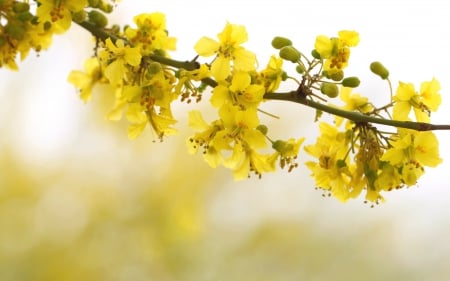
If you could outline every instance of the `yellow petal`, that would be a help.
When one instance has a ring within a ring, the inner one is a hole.
[[[218,42],[208,37],[202,37],[196,44],[194,47],[195,51],[201,56],[203,56],[207,57],[212,55],[217,52],[220,46]]]
[[[209,126],[203,118],[201,112],[197,110],[193,110],[188,113],[188,125],[196,131],[201,132],[206,130],[210,127]]]
[[[145,122],[146,123],[134,124],[129,125],[128,130],[128,138],[131,140],[135,139],[142,133],[145,128],[147,123]]]
[[[225,80],[230,74],[231,72],[230,63],[230,59],[222,56],[218,56],[214,61],[211,66],[211,74],[219,81]]]

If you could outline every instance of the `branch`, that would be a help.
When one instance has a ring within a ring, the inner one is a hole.
[[[450,125],[439,125],[426,123],[422,122],[402,121],[386,119],[362,114],[358,112],[344,110],[307,99],[305,96],[300,94],[296,91],[290,91],[292,92],[280,93],[267,93],[264,95],[264,99],[289,101],[305,105],[312,108],[334,115],[339,116],[357,123],[372,123],[385,125],[400,128],[404,128],[419,131],[444,130],[450,130]]]
[[[339,116],[357,123],[371,123],[380,124],[393,127],[410,129],[418,131],[445,130],[450,130],[450,125],[439,125],[421,122],[391,120],[362,114],[358,112],[344,110],[307,99],[307,96],[297,91],[290,91],[292,92],[280,93],[267,93],[264,95],[264,99],[269,100],[278,100],[295,102],[333,115]],[[190,61],[180,61],[158,55],[150,55],[149,59],[162,64],[180,69],[191,70],[198,69],[200,66],[198,62],[194,60]],[[131,45],[132,44],[125,39],[113,34],[106,29],[97,26],[87,21],[82,22],[76,23],[91,33],[95,37],[103,41],[109,38],[113,41],[121,39]],[[216,81],[210,78],[206,78],[201,81],[207,85],[213,88],[218,85]]]

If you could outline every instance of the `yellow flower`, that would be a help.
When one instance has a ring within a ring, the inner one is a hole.
[[[37,16],[39,17],[39,21],[44,23],[48,22],[52,23],[52,27],[55,33],[62,33],[69,29],[72,19],[71,13],[81,11],[87,4],[87,0],[38,0],[39,4],[37,10]]]
[[[350,196],[351,188],[350,183],[351,181],[352,169],[345,157],[349,148],[344,133],[338,132],[337,128],[329,124],[321,122],[319,126],[320,128],[321,134],[314,145],[309,145],[304,148],[306,152],[317,159],[317,162],[309,161],[306,163],[307,167],[311,170],[316,182],[317,186],[325,190],[329,190],[333,196],[342,201],[346,201]]]
[[[210,56],[217,55],[211,65],[211,75],[219,81],[225,79],[231,74],[231,62],[235,70],[242,71],[251,71],[255,69],[256,59],[256,55],[239,45],[247,41],[247,33],[244,26],[227,23],[226,26],[222,32],[218,34],[219,42],[216,41],[208,37],[202,37],[196,44],[194,48],[199,55],[207,57]]]
[[[204,158],[210,166],[215,167],[221,164],[233,171],[233,175],[236,180],[247,178],[252,172],[259,176],[263,173],[275,170],[275,163],[278,157],[278,153],[266,154],[258,153],[258,149],[266,148],[267,144],[266,136],[257,128],[259,121],[255,107],[246,110],[242,110],[237,106],[226,103],[220,108],[219,113],[220,119],[208,124],[204,120],[199,111],[193,111],[189,113],[189,124],[197,133],[187,141],[190,153],[196,153],[200,147],[203,147],[203,154]]]
[[[440,85],[439,81],[434,78],[430,81],[426,81],[421,83],[420,91],[420,95],[422,99],[423,104],[428,108],[426,109],[433,112],[437,111],[437,110],[441,103],[441,97],[439,93],[438,92],[440,89]]]
[[[237,105],[244,109],[251,107],[257,107],[262,100],[265,92],[263,85],[251,84],[251,78],[249,74],[245,72],[236,72],[233,76],[232,80],[231,85],[227,86],[223,83],[214,88],[213,93],[211,100],[212,105],[219,108],[224,104],[229,102],[234,105]]]
[[[423,166],[435,167],[443,161],[439,156],[438,141],[434,133],[429,131],[423,132],[419,132],[401,129],[399,132],[399,137],[391,143],[392,147],[387,150],[381,158],[382,161],[386,161],[399,169],[403,182],[409,186],[414,185],[418,179],[424,172]]]
[[[223,143],[216,142],[212,142],[215,137],[217,133],[223,130],[223,125],[221,121],[216,121],[209,125],[203,118],[200,111],[195,110],[189,112],[188,119],[188,123],[191,128],[193,128],[196,133],[195,135],[187,139],[186,143],[187,143],[189,149],[189,153],[193,154],[197,152],[200,147],[203,147],[203,156],[205,160],[211,167],[216,168],[222,163],[223,159],[221,152],[220,154],[222,148],[231,149],[227,142],[223,148]]]
[[[265,69],[260,72],[258,79],[262,80],[257,82],[261,84],[265,87],[265,92],[273,92],[277,90],[282,80],[285,73],[282,67],[283,63],[283,59],[276,57],[272,55]]]
[[[330,74],[337,72],[344,69],[348,64],[348,60],[350,55],[350,51],[349,47],[355,47],[359,42],[359,35],[356,31],[351,31],[343,30],[338,33],[338,38],[334,37],[330,38],[326,36],[322,35],[318,36],[315,43],[315,49],[320,55],[322,59],[325,59],[324,70]]]
[[[137,29],[129,27],[125,29],[125,34],[134,47],[140,48],[143,55],[148,55],[157,50],[175,50],[176,38],[172,37],[168,37],[168,34],[166,30],[166,20],[164,14],[157,12],[148,14],[146,13],[135,16],[133,20],[137,24]]]
[[[127,75],[130,66],[139,66],[142,57],[138,48],[134,48],[125,45],[123,40],[117,40],[114,44],[109,37],[105,42],[105,49],[100,52],[99,55],[102,63],[107,65],[104,71],[105,77],[109,80],[112,85],[119,85],[123,84],[123,80],[127,80]]]
[[[349,111],[358,111],[362,113],[367,113],[373,110],[373,107],[371,103],[369,103],[368,98],[364,97],[357,93],[352,93],[352,88],[346,87],[341,87],[340,93],[340,97],[343,102],[345,102],[345,104],[342,108]],[[336,116],[335,119],[336,125],[339,127],[344,119],[342,117]]]
[[[85,72],[75,70],[70,73],[68,77],[68,81],[73,84],[76,88],[80,90],[80,97],[85,103],[89,101],[92,97],[92,89],[96,82],[97,82],[102,78],[102,74],[100,68],[99,62],[96,57],[92,57],[85,61],[84,66]]]
[[[289,173],[294,168],[295,168],[299,165],[296,161],[299,150],[302,143],[304,142],[305,138],[301,138],[297,140],[291,137],[288,141],[278,140],[272,143],[272,147],[276,152],[276,153],[280,158],[280,167],[283,169],[286,165],[290,166],[288,168]]]
[[[421,84],[420,93],[416,92],[413,84],[400,82],[395,95],[393,99],[395,102],[393,109],[393,119],[398,120],[410,120],[409,116],[411,109],[413,109],[417,122],[430,122],[430,118],[429,116],[431,111],[436,111],[441,103],[441,97],[438,92],[440,89],[440,83],[434,78],[430,81],[426,81]]]

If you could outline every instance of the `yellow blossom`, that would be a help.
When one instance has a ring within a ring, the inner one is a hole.
[[[238,72],[233,75],[232,83],[228,87],[224,82],[213,89],[213,94],[211,100],[212,105],[219,108],[224,104],[229,102],[231,104],[240,106],[243,109],[251,107],[257,107],[262,100],[265,92],[263,85],[251,84],[251,78],[249,74],[245,72]]]
[[[125,45],[124,40],[118,39],[114,44],[109,37],[105,42],[105,49],[100,52],[99,55],[102,63],[107,64],[104,73],[105,77],[109,80],[111,84],[116,85],[121,85],[124,79],[127,80],[127,74],[129,71],[129,67],[138,66],[141,61],[141,55],[138,48],[133,48],[129,46]]]
[[[125,29],[125,34],[134,47],[138,47],[141,51],[143,55],[148,55],[157,50],[161,51],[170,50],[175,50],[176,38],[168,36],[166,29],[166,21],[164,13],[154,12],[156,13],[146,13],[137,15],[133,19],[137,26],[137,29],[129,27]]]
[[[80,90],[80,97],[84,102],[88,102],[92,97],[92,89],[96,82],[100,80],[102,76],[98,59],[96,57],[92,57],[85,61],[84,66],[85,72],[75,70],[70,73],[68,77],[68,81],[73,84],[76,88]]]
[[[342,108],[349,111],[357,111],[363,113],[367,113],[373,110],[373,107],[371,103],[369,103],[368,98],[364,97],[357,93],[352,93],[352,88],[346,87],[341,87],[340,93],[340,97],[341,99],[345,104]],[[344,118],[337,116],[336,115],[335,120],[337,126],[340,126]]]
[[[194,48],[199,55],[207,57],[210,56],[217,55],[211,65],[211,75],[219,81],[225,79],[231,74],[231,62],[235,70],[242,71],[251,71],[255,69],[256,59],[256,55],[239,45],[247,41],[247,33],[244,26],[227,23],[226,26],[222,32],[218,34],[219,42],[216,41],[208,37],[202,37],[196,44]]]
[[[283,63],[283,59],[279,58],[280,57],[271,56],[270,60],[265,69],[260,72],[258,79],[260,79],[259,83],[263,85],[265,89],[265,92],[273,92],[277,90],[282,80],[285,73],[282,67]]]
[[[350,189],[351,173],[351,167],[345,157],[348,151],[347,142],[345,135],[337,130],[337,128],[329,124],[321,122],[320,125],[321,134],[314,145],[309,145],[305,147],[305,151],[312,156],[317,158],[318,162],[310,161],[306,163],[307,167],[311,170],[316,182],[317,186],[325,190],[329,190],[333,196],[342,201],[346,201],[350,196],[351,188]]]
[[[324,66],[324,70],[329,74],[342,70],[348,65],[348,61],[350,54],[350,47],[356,46],[359,42],[359,35],[356,31],[351,31],[343,30],[338,33],[338,37],[334,37],[330,38],[326,36],[321,35],[316,38],[315,46],[315,50],[319,53],[321,58],[325,60]]]
[[[409,186],[416,184],[417,180],[424,172],[424,166],[435,167],[443,161],[439,156],[438,145],[438,141],[434,133],[429,131],[423,132],[418,132],[410,130],[401,129],[399,132],[399,138],[391,142],[392,147],[387,150],[381,158],[382,161],[386,161],[399,169],[403,182]]]
[[[440,83],[434,78],[430,81],[426,81],[421,84],[420,93],[416,92],[413,84],[400,82],[395,95],[393,99],[395,103],[393,109],[393,119],[398,120],[410,120],[409,116],[411,109],[413,109],[417,122],[430,122],[430,112],[437,110],[441,102],[441,97],[438,92],[440,89]]]
[[[62,33],[69,29],[72,19],[71,12],[77,12],[83,9],[87,4],[87,0],[38,0],[39,4],[37,10],[37,15],[42,23],[48,22],[52,23],[52,28],[55,33]]]

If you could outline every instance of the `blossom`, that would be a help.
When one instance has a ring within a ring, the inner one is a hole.
[[[359,42],[359,34],[354,31],[343,30],[338,33],[338,37],[332,37],[330,38],[324,35],[321,35],[316,38],[315,46],[315,50],[319,53],[321,58],[325,60],[324,69],[327,73],[332,74],[339,71],[344,69],[348,64],[348,60],[350,55],[350,51],[349,47],[355,47]]]
[[[85,61],[84,66],[85,72],[75,70],[70,73],[68,77],[68,81],[73,84],[76,88],[80,90],[80,97],[84,102],[88,102],[92,97],[92,89],[97,81],[98,81],[102,78],[102,74],[100,68],[99,60],[95,57],[91,57]]]
[[[373,105],[369,102],[367,97],[364,97],[357,93],[352,93],[352,88],[346,87],[341,87],[340,94],[340,96],[341,100],[346,104],[340,108],[342,108],[349,111],[357,111],[363,113],[367,113],[373,110]],[[344,118],[337,116],[336,115],[335,120],[337,126],[340,126]]]
[[[282,67],[283,63],[283,59],[276,57],[272,55],[265,69],[260,72],[257,79],[259,79],[258,83],[262,84],[265,88],[265,92],[273,92],[277,90],[282,80],[285,73]]]
[[[242,179],[247,178],[251,170],[259,175],[265,172],[274,171],[275,167],[276,155],[266,155],[260,154],[257,150],[267,147],[267,142],[265,137],[260,130],[256,129],[260,122],[257,116],[256,108],[250,108],[246,110],[241,110],[236,106],[227,103],[222,106],[219,111],[219,115],[224,125],[224,131],[225,135],[234,145],[232,156],[228,158],[224,161],[224,166],[233,170],[234,179]]]
[[[329,190],[333,196],[342,201],[346,201],[350,196],[351,189],[350,184],[352,176],[352,167],[349,165],[348,158],[345,157],[348,151],[348,144],[344,133],[338,131],[337,128],[329,124],[323,122],[319,124],[321,133],[314,145],[309,145],[304,148],[306,152],[317,159],[317,162],[313,161],[309,161],[306,163],[307,167],[311,170],[316,182],[317,186],[325,190]]]
[[[173,87],[169,79],[167,79],[162,71],[160,71],[142,85],[126,85],[119,87],[115,106],[108,115],[108,119],[113,120],[120,120],[125,109],[127,120],[131,123],[128,129],[128,135],[130,139],[134,139],[142,133],[148,123],[160,140],[165,136],[176,134],[176,129],[172,126],[177,122],[173,117],[171,109],[171,102],[177,97],[172,91]]]
[[[295,138],[291,138],[286,141],[278,140],[272,143],[272,147],[277,153],[280,158],[280,166],[282,169],[287,165],[289,166],[288,171],[292,171],[292,169],[297,167],[298,165],[296,161],[299,150],[302,143],[304,142],[305,138],[293,139]]]
[[[415,184],[420,176],[424,173],[424,166],[435,167],[443,161],[439,156],[438,141],[434,133],[429,131],[423,132],[418,132],[410,130],[400,129],[398,138],[391,143],[392,147],[387,150],[381,158],[381,160],[389,162],[392,165],[399,168],[402,180],[406,185],[410,186]]]
[[[421,84],[420,93],[416,92],[413,84],[400,82],[393,100],[395,103],[393,109],[393,119],[398,120],[410,120],[409,116],[411,109],[413,109],[417,122],[430,122],[430,118],[429,115],[431,111],[436,111],[441,103],[441,97],[438,92],[440,89],[440,83],[434,78],[430,81],[426,81]]]
[[[214,55],[217,55],[211,65],[211,75],[219,81],[225,79],[231,74],[231,62],[233,65],[234,69],[241,71],[251,71],[255,69],[256,59],[256,55],[239,45],[247,41],[247,33],[244,26],[227,23],[226,26],[222,32],[218,34],[219,41],[217,41],[208,37],[202,37],[196,44],[194,48],[199,55],[207,57]]]
[[[118,39],[114,44],[109,37],[105,42],[105,49],[100,52],[99,56],[101,60],[106,66],[104,74],[111,84],[116,85],[122,84],[127,75],[129,66],[137,66],[140,64],[142,56],[138,48],[135,48],[125,45],[124,40]]]
[[[125,34],[134,47],[138,47],[141,51],[143,55],[147,55],[156,50],[175,50],[176,38],[168,36],[166,29],[166,22],[165,15],[156,11],[155,13],[145,13],[137,15],[133,19],[137,26],[137,29],[129,27],[125,29]]]
[[[224,104],[228,102],[234,105],[238,105],[243,109],[251,107],[257,107],[262,100],[265,92],[263,85],[251,84],[251,78],[249,74],[245,72],[238,72],[233,75],[231,84],[227,85],[223,82],[214,88],[213,93],[211,100],[212,105],[219,108]]]
[[[87,0],[61,0],[57,1],[53,0],[39,0],[39,5],[37,9],[37,15],[42,23],[48,22],[52,23],[52,27],[55,33],[62,33],[69,29],[72,19],[71,12],[77,12],[83,9],[87,4]]]

